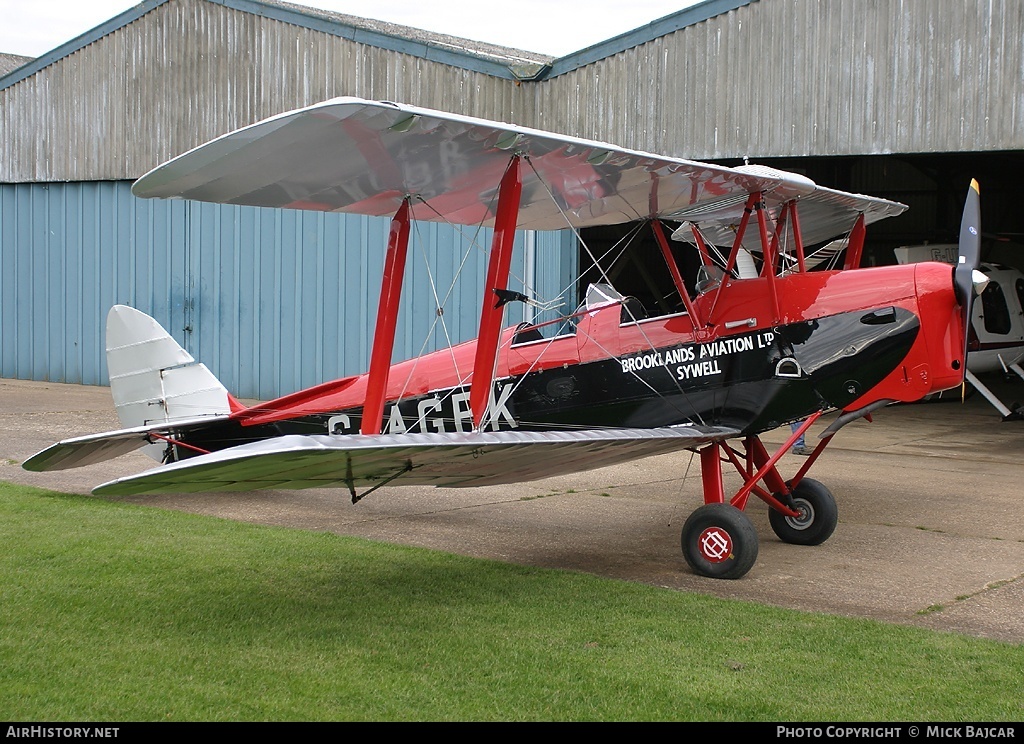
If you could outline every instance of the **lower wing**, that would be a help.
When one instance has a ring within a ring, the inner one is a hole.
[[[693,448],[741,434],[733,428],[685,426],[672,428],[587,430],[531,432],[512,431],[432,434],[282,436],[199,456],[100,485],[93,491],[100,496],[171,492],[244,491],[262,489],[291,489],[346,486],[357,500],[356,488],[374,488],[388,483],[456,487],[498,485],[525,481],[603,467],[658,454]]]

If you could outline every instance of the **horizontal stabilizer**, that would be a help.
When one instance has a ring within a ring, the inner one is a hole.
[[[351,490],[393,482],[397,485],[482,486],[515,483],[608,466],[653,455],[691,448],[739,435],[738,431],[729,427],[687,427],[536,432],[511,431],[431,434],[285,436],[248,444],[189,459],[101,485],[93,491],[99,495],[288,489],[346,486]]]
[[[68,469],[95,464],[129,453],[156,441],[154,434],[169,436],[174,433],[228,419],[227,415],[218,415],[176,421],[173,426],[162,424],[135,427],[63,440],[37,453],[23,463],[23,469],[37,472]],[[162,443],[156,447],[163,448]]]

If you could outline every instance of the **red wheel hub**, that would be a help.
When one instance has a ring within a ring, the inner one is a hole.
[[[733,543],[728,531],[715,525],[704,530],[700,535],[698,543],[700,553],[709,563],[720,563],[729,559],[733,551]]]

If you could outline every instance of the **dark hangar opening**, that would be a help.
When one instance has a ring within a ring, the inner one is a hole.
[[[910,245],[957,243],[964,200],[972,177],[979,181],[982,207],[983,261],[1024,269],[1024,211],[1015,198],[1019,194],[1015,176],[1024,169],[1024,151],[850,156],[757,159],[753,162],[806,175],[822,186],[898,201],[910,206],[904,214],[875,223],[868,228],[864,257],[864,266],[896,264],[895,248]],[[621,294],[637,297],[652,314],[681,311],[681,301],[675,292],[656,241],[648,227],[640,228],[625,251],[618,245],[637,229],[634,224],[588,228],[580,231],[590,250],[580,247],[579,263],[582,278],[578,287],[581,299],[589,283],[605,281],[590,255],[615,257],[614,261],[602,261],[606,275]],[[699,262],[691,244],[671,241],[673,253],[691,291]],[[742,165],[742,160],[717,161],[728,166]],[[666,224],[668,232],[676,225]]]

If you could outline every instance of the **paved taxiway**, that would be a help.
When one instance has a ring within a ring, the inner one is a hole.
[[[226,518],[349,534],[531,565],[578,570],[609,577],[799,609],[877,619],[1024,643],[1024,422],[1003,422],[979,394],[965,401],[890,407],[877,413],[874,422],[856,421],[840,432],[810,474],[830,487],[838,500],[840,516],[836,533],[821,547],[784,545],[770,530],[765,505],[753,498],[748,510],[760,534],[760,556],[750,574],[738,581],[711,580],[691,574],[679,550],[679,533],[685,519],[701,502],[698,460],[683,452],[581,474],[511,486],[471,489],[383,488],[353,506],[345,490],[275,491],[203,495],[165,495],[126,499],[158,507],[192,511]],[[151,460],[138,453],[84,469],[32,474],[19,467],[22,460],[56,440],[119,427],[107,388],[0,379],[0,479],[73,493],[87,493],[94,485],[153,466]],[[1024,399],[1024,382],[1006,386],[1004,400]],[[794,473],[801,458],[788,454],[781,460],[784,476]],[[766,435],[767,443],[782,443],[786,431]],[[833,419],[830,415],[813,427],[810,440]]]

